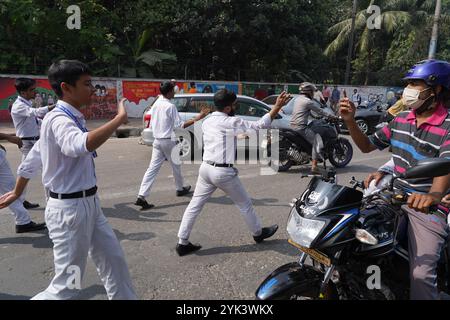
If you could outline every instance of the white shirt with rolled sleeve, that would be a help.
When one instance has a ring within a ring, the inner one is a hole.
[[[102,280],[109,299],[137,299],[134,291],[123,251],[118,240],[103,214],[98,195],[70,199],[48,198],[45,214],[45,218],[50,237],[54,244],[53,248],[55,271],[55,275],[47,289],[34,296],[33,300],[54,300],[71,299],[79,294],[79,289],[69,286],[71,274],[66,271],[71,266],[77,266],[83,276],[86,265],[88,252],[92,258]],[[18,175],[30,179],[39,169],[42,164],[42,180],[46,189],[59,194],[68,194],[90,189],[96,185],[96,180],[93,154],[87,150],[87,144],[88,133],[80,129],[72,118],[61,109],[56,108],[44,118],[41,130],[41,139],[34,145],[25,161],[19,166]],[[79,123],[84,127],[85,120],[82,114],[74,107],[63,101],[58,101],[57,105],[62,106],[76,117]]]
[[[235,204],[238,208],[245,221],[247,227],[253,236],[259,236],[262,231],[261,222],[254,209],[250,198],[239,178],[237,169],[233,167],[217,167],[206,163],[207,160],[219,164],[233,164],[235,159],[236,140],[235,137],[241,133],[250,130],[255,130],[269,128],[272,120],[269,113],[257,121],[247,121],[238,117],[232,117],[222,112],[215,112],[205,119],[202,125],[204,146],[203,162],[200,168],[198,178],[193,197],[184,213],[178,234],[179,243],[185,245],[189,243],[188,240],[197,217],[208,200],[217,188],[225,192]]]
[[[183,127],[184,122],[181,118],[175,105],[168,99],[162,96],[154,104],[151,109],[151,123],[150,123],[153,133],[154,138],[159,139],[167,139],[175,137],[174,133],[174,129]]]
[[[35,137],[39,136],[39,126],[40,120],[38,119],[43,119],[45,115],[49,112],[48,106],[39,108],[33,108],[31,102],[19,96],[16,100],[12,106],[11,112],[11,116],[16,130],[16,136],[21,138],[28,137]]]
[[[57,107],[46,116],[42,124],[41,133],[41,139],[35,145],[27,158],[19,167],[18,174],[26,178],[42,163],[42,181],[45,188],[53,192],[66,194],[90,189],[96,185],[95,171],[92,153],[87,150],[86,144],[88,133],[83,132],[70,117]],[[57,103],[66,108],[85,126],[85,120],[83,114],[69,104],[61,100]],[[41,163],[35,159],[40,156]]]
[[[203,121],[202,125],[204,148],[203,160],[223,164],[233,164],[235,159],[236,141],[235,137],[239,134],[249,130],[255,130],[269,128],[272,120],[269,114],[264,115],[259,121],[248,121],[238,117],[232,117],[222,112],[213,112],[210,116]]]

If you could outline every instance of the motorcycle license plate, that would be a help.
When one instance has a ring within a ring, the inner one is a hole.
[[[318,262],[323,264],[328,267],[331,266],[331,262],[330,258],[319,252],[317,250],[306,248],[294,242],[293,240],[289,239],[288,242],[292,245],[299,249],[301,251],[307,254],[313,259]]]

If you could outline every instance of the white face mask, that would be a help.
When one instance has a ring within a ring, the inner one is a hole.
[[[403,92],[403,96],[402,97],[404,105],[413,110],[415,110],[419,108],[425,103],[426,99],[423,100],[419,98],[421,94],[426,91],[431,90],[431,88],[428,88],[421,91],[417,90],[418,89],[405,88]],[[428,95],[427,100],[429,97]]]

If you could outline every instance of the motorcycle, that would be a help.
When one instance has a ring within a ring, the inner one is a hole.
[[[284,172],[289,170],[292,166],[299,165],[304,165],[310,163],[312,152],[312,144],[292,129],[279,129],[277,139],[271,129],[261,143],[261,149],[265,151],[270,158],[272,154],[272,147],[278,144],[279,148],[278,160],[279,164],[276,167],[279,172]],[[350,162],[353,156],[353,148],[350,142],[346,139],[338,136],[340,132],[339,125],[339,120],[334,117],[326,117],[328,118],[314,120],[309,126],[313,129],[319,142],[318,147],[323,162],[326,170],[326,163],[327,159],[336,168],[343,168]]]
[[[288,299],[304,300],[323,299],[356,300],[376,300],[409,299],[409,259],[405,224],[407,221],[401,208],[407,199],[407,195],[394,189],[394,183],[397,178],[412,179],[432,176],[442,176],[450,173],[450,159],[427,159],[419,162],[417,166],[409,169],[399,177],[393,178],[389,185],[364,197],[362,191],[363,183],[352,179],[350,187],[337,185],[335,173],[331,171],[321,176],[314,176],[300,198],[292,201],[287,227],[289,243],[301,251],[299,261],[284,265],[274,271],[261,283],[256,292],[256,298],[261,300]],[[447,244],[441,255],[441,259],[438,265],[438,287],[441,292],[450,292],[450,256]],[[372,271],[381,275],[374,285],[371,281]],[[437,207],[432,210],[442,210]]]

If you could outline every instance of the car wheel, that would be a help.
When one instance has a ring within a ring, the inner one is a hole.
[[[178,140],[180,153],[180,160],[183,161],[190,161],[194,160],[194,157],[196,153],[195,151],[197,147],[197,143],[196,142],[193,134],[189,133],[185,133],[178,136]]]
[[[369,132],[369,126],[368,124],[365,120],[361,119],[357,119],[356,122],[358,126],[363,133],[367,135]]]

